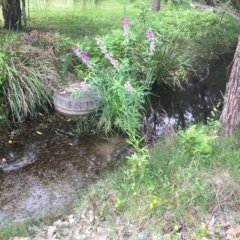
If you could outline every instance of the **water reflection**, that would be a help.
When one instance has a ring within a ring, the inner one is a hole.
[[[170,124],[177,129],[182,129],[188,124],[201,121],[201,122],[206,123],[208,117],[212,116],[210,114],[214,107],[216,107],[220,110],[223,103],[223,98],[228,78],[227,69],[231,60],[219,58],[211,62],[209,66],[209,74],[206,68],[197,73],[200,77],[202,81],[199,82],[194,78],[183,84],[183,88],[177,90],[161,89],[155,92],[151,100],[152,105],[152,109],[150,109],[147,118],[150,128],[154,131],[156,135],[160,136],[168,125]],[[219,110],[217,114],[219,116],[220,112]]]

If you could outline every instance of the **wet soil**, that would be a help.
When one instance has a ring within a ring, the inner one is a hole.
[[[107,166],[110,156],[117,147],[125,143],[123,138],[116,136],[108,139],[94,136],[79,136],[74,132],[75,122],[57,114],[53,116],[39,116],[38,119],[28,121],[19,129],[13,130],[12,128],[8,133],[4,132],[0,144],[0,161],[10,164],[23,158],[28,154],[36,154],[36,160],[24,168],[6,173],[0,170],[0,220],[7,218],[17,218],[34,217],[41,212],[44,212],[58,208],[71,207],[74,199],[81,197],[81,193],[87,187],[94,182],[98,175],[98,170]]]

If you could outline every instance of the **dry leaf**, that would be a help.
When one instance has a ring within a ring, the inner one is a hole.
[[[73,143],[69,143],[68,145],[73,146]]]
[[[12,140],[9,140],[8,143],[11,144],[12,144]]]
[[[240,226],[237,226],[239,227],[228,229],[227,231],[227,235],[228,239],[232,239],[238,236],[239,234],[240,236]]]
[[[209,230],[213,230],[214,228],[215,221],[215,217],[213,215],[210,221],[209,220],[208,228]]]
[[[56,230],[56,226],[49,226],[47,230],[47,236],[48,238],[52,238],[52,237],[54,234]]]
[[[80,217],[80,218],[85,219],[86,219],[85,212],[84,210],[83,212]]]
[[[34,225],[32,227],[33,231],[37,232],[41,230],[41,229]]]
[[[6,162],[6,158],[2,158],[2,162]]]
[[[89,210],[89,221],[92,222],[93,222],[95,218],[94,214],[92,210]]]
[[[37,134],[42,135],[42,132],[38,131],[36,131]]]
[[[17,223],[18,222],[22,223],[26,220],[24,219],[16,219],[12,221]]]

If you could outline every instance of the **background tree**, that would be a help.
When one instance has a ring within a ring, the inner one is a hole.
[[[238,39],[238,44],[235,53],[231,72],[228,84],[227,83],[226,91],[224,99],[224,105],[220,120],[221,125],[220,134],[230,134],[235,128],[240,127],[240,35]]]
[[[2,5],[2,9],[4,21],[4,27],[7,29],[17,29],[21,28],[21,16],[22,14],[21,9],[20,0],[2,0],[0,3]]]
[[[161,0],[152,0],[152,5],[151,10],[152,12],[156,12],[160,11]]]

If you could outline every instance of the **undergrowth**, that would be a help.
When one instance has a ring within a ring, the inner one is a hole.
[[[240,166],[240,157],[238,148],[239,144],[239,131],[230,137],[224,137],[213,139],[209,142],[207,149],[211,146],[212,152],[208,154],[203,150],[207,143],[202,143],[202,150],[189,152],[184,146],[189,146],[188,142],[178,141],[179,137],[177,135],[173,141],[155,144],[150,151],[143,151],[139,154],[135,153],[128,158],[127,163],[110,173],[103,174],[102,180],[92,187],[77,205],[77,209],[90,209],[94,211],[97,219],[105,215],[107,220],[109,216],[116,215],[120,216],[122,222],[126,221],[134,223],[136,232],[144,229],[154,235],[160,237],[166,234],[169,235],[169,239],[180,239],[180,233],[185,236],[185,239],[203,239],[200,237],[205,237],[205,239],[216,239],[220,231],[217,226],[210,229],[208,224],[212,216],[218,216],[225,217],[225,214],[233,216],[237,215],[239,193],[238,188],[240,181],[238,170]],[[201,135],[203,137],[215,136],[217,130],[199,126],[194,129],[195,137]],[[98,207],[105,202],[105,207],[100,216]],[[196,142],[193,140],[191,145],[195,146]],[[89,205],[89,199],[95,202]],[[231,224],[237,224],[237,222],[231,222]],[[183,133],[187,134],[188,129]]]

